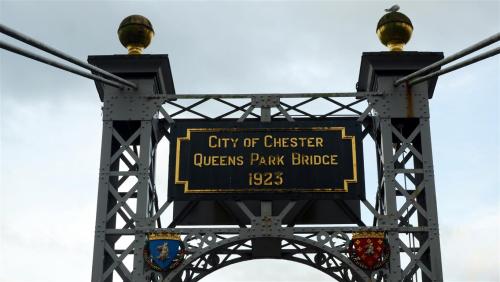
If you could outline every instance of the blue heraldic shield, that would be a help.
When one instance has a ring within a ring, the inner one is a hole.
[[[182,262],[185,252],[180,235],[172,233],[153,233],[148,235],[148,240],[144,252],[144,256],[147,263],[151,268],[157,271],[165,272],[175,268]]]

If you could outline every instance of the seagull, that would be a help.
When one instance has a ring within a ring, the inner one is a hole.
[[[394,5],[388,9],[385,9],[386,12],[396,12],[400,9],[399,5],[396,4]]]

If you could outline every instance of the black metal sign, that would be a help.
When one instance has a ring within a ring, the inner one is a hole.
[[[314,198],[319,199],[332,198],[355,199],[364,198],[361,126],[354,118],[337,118],[317,121],[307,120],[299,120],[294,122],[282,121],[263,123],[256,121],[246,121],[242,123],[231,121],[176,120],[171,129],[169,200],[179,200],[236,198],[239,199],[273,199]]]

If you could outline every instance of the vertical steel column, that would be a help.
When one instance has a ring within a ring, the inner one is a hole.
[[[398,211],[396,199],[395,176],[393,157],[392,123],[390,118],[384,115],[380,119],[380,137],[381,157],[383,172],[383,181],[384,197],[386,212],[379,221],[379,226],[390,227],[392,231],[388,231],[386,235],[391,250],[389,266],[390,281],[401,281],[401,264],[400,257],[399,234],[397,230],[398,224],[398,219],[397,215]]]
[[[106,220],[107,214],[110,208],[108,200],[110,201],[108,188],[110,179],[109,171],[111,171],[111,166],[110,159],[113,151],[112,146],[112,139],[113,121],[104,121],[103,124],[100,165],[98,191],[98,198],[96,218],[93,258],[92,277],[92,282],[102,281],[102,275],[107,268],[113,263],[105,253],[106,229],[115,226],[108,226],[112,223]],[[109,282],[113,281],[111,276],[103,281]],[[115,219],[111,221],[114,224]]]
[[[152,143],[152,120],[142,120],[140,129],[141,133],[140,138],[140,153],[138,173],[137,194],[136,227],[138,229],[154,226],[154,222],[149,222],[148,218],[149,216],[148,208],[151,200],[150,195],[151,183],[150,178],[153,160]],[[146,281],[144,275],[144,261],[143,254],[146,236],[143,232],[136,232],[134,243],[134,260],[132,276],[134,282],[139,282]]]
[[[420,119],[421,132],[420,130],[421,140],[421,150],[423,157],[423,164],[422,164],[425,189],[424,199],[425,201],[425,207],[428,215],[426,224],[429,230],[425,239],[429,240],[430,244],[429,248],[430,252],[426,254],[426,257],[424,262],[431,270],[433,275],[432,279],[425,277],[422,281],[443,281],[440,245],[439,228],[435,185],[432,152],[430,126],[430,122],[428,117],[424,117]]]

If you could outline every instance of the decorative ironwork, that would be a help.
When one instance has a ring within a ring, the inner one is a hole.
[[[149,112],[142,113],[140,106],[136,113],[144,120],[129,122],[113,120],[113,113],[105,113],[103,140],[103,163],[100,175],[100,209],[105,210],[106,216],[98,218],[96,233],[97,243],[102,242],[105,251],[102,263],[94,263],[94,273],[101,273],[94,281],[105,281],[114,275],[125,281],[198,281],[212,272],[234,263],[259,258],[254,255],[258,250],[258,238],[272,238],[278,242],[276,255],[283,259],[298,262],[315,268],[340,281],[392,281],[391,268],[400,269],[398,280],[408,280],[414,277],[433,279],[435,271],[428,261],[428,253],[433,247],[435,227],[428,224],[435,216],[425,204],[426,190],[433,189],[432,170],[429,152],[424,150],[428,144],[428,118],[415,118],[410,124],[401,124],[381,116],[384,96],[380,93],[359,93],[343,96],[334,94],[310,97],[280,97],[276,107],[268,108],[262,107],[251,95],[228,98],[217,96],[186,97],[180,96],[174,101],[167,95],[137,97],[137,101],[147,99],[150,106],[156,100],[160,101],[157,108],[149,108]],[[362,201],[363,213],[372,215],[372,225],[358,217],[353,225],[342,227],[299,227],[295,222],[285,225],[281,221],[291,210],[306,211],[309,206],[308,202],[299,200],[292,203],[278,217],[266,212],[257,217],[242,203],[238,203],[238,207],[248,218],[235,227],[180,228],[176,226],[197,203],[191,202],[175,217],[169,220],[166,214],[172,210],[172,203],[157,193],[159,184],[165,192],[165,183],[156,184],[155,179],[155,157],[157,148],[170,139],[170,125],[178,119],[201,118],[209,120],[232,119],[243,122],[247,119],[283,119],[291,122],[298,117],[313,118],[348,116],[356,117],[363,127],[362,134],[365,142],[375,142],[379,172],[379,183],[374,202],[368,199]],[[146,237],[149,232],[174,232],[180,234],[186,251],[184,261],[169,273],[146,268],[147,263],[142,261]],[[378,270],[362,269],[348,258],[350,242],[354,232],[385,232],[390,249],[390,262]],[[403,199],[396,205],[391,199]],[[134,257],[133,265],[125,259]],[[400,254],[408,259],[400,259]]]

